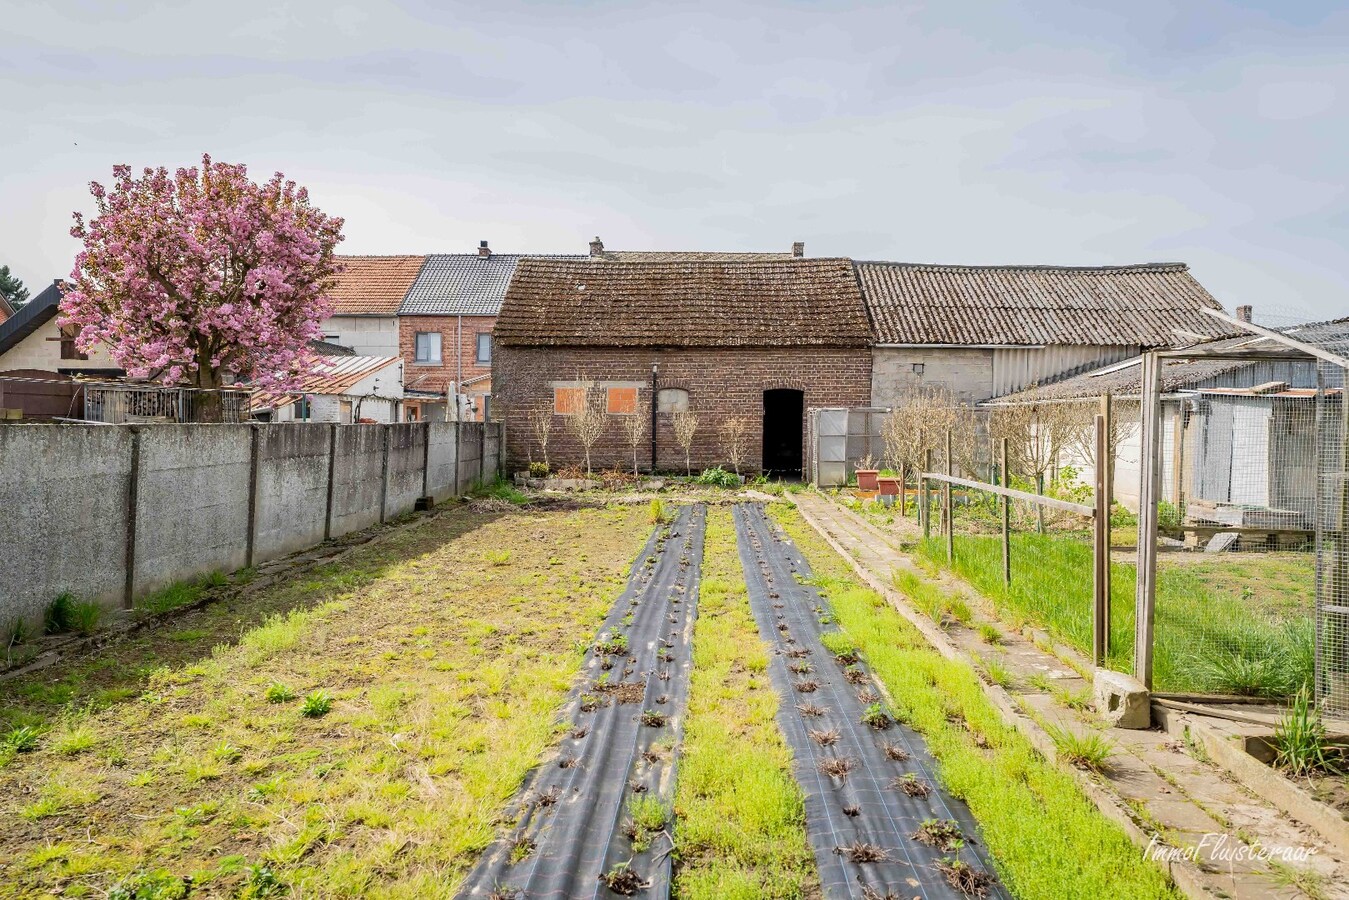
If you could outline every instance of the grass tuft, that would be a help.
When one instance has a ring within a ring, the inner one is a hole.
[[[317,691],[307,695],[304,699],[301,708],[301,715],[307,718],[318,718],[324,716],[331,711],[333,701],[330,695],[322,691]]]

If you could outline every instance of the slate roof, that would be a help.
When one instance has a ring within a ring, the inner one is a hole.
[[[399,309],[399,315],[496,315],[499,311],[509,282],[522,255],[494,253],[486,257],[474,254],[436,254],[430,255]],[[543,258],[582,259],[579,255]]]
[[[1123,397],[1138,397],[1141,392],[1141,355],[1137,357],[996,398],[993,402],[1013,403],[1035,399],[1061,400],[1100,396],[1105,393]],[[1191,358],[1162,358],[1161,363],[1161,380],[1164,393],[1195,388],[1203,383],[1254,364],[1248,360]],[[1275,329],[1296,339],[1342,355],[1349,352],[1349,317],[1325,322],[1311,323]],[[1196,351],[1258,350],[1280,347],[1269,339],[1258,335],[1246,334],[1240,336],[1206,342],[1196,346]]]
[[[964,266],[860,261],[855,263],[878,344],[1017,345],[1069,344],[1111,346],[1175,346],[1194,341],[1176,334],[1178,328],[1200,337],[1221,337],[1230,333],[1222,324],[1199,312],[1201,305],[1220,310],[1218,302],[1192,277],[1183,262],[1103,267],[1011,266]]]
[[[743,261],[690,260],[681,255],[678,260],[634,263],[589,258],[577,261],[531,258],[520,260],[494,329],[495,343],[505,346],[868,347],[869,330],[861,295],[849,259],[804,258]]]
[[[58,314],[62,293],[59,281],[52,282],[0,325],[0,355],[8,351]]]
[[[395,315],[426,260],[425,255],[383,255],[379,256],[342,256],[338,258],[345,268],[337,277],[335,285],[329,294],[333,301],[333,315]]]

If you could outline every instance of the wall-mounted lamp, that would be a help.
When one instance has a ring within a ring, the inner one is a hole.
[[[911,367],[914,375],[922,376],[924,372],[924,363],[913,363]]]

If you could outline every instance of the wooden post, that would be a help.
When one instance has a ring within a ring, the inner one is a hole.
[[[929,480],[925,477],[920,477],[920,492],[921,506],[919,512],[922,523],[924,538],[930,538],[931,534],[930,520],[931,514],[930,506],[931,502]],[[924,449],[924,473],[932,471],[932,449]]]
[[[1004,586],[1011,586],[1010,542],[1010,499],[1004,495],[1000,498],[1001,504],[1002,566]],[[1002,487],[1009,488],[1010,484],[1008,466],[1008,440],[1005,436],[1000,442],[1000,452],[999,467]]]
[[[953,491],[950,482],[944,482],[944,514],[946,534],[946,549],[948,564],[953,563],[954,554]],[[949,428],[946,433],[945,450],[945,461],[946,475],[953,476],[952,435]]]
[[[1137,574],[1135,597],[1136,615],[1134,671],[1136,678],[1151,691],[1153,679],[1153,644],[1155,628],[1156,570],[1158,520],[1158,502],[1161,489],[1160,392],[1160,361],[1155,351],[1143,355],[1141,378],[1141,469],[1138,525]]]
[[[1108,483],[1108,428],[1106,415],[1098,414],[1095,418],[1096,475],[1095,496],[1093,565],[1093,650],[1094,664],[1098,667],[1105,666],[1109,651],[1110,623],[1109,569],[1110,563],[1110,517]]]
[[[1100,402],[1100,413],[1105,419],[1105,442],[1103,451],[1098,449],[1098,468],[1104,467],[1104,483],[1106,519],[1106,536],[1107,554],[1112,545],[1113,533],[1109,522],[1114,500],[1115,458],[1115,447],[1114,440],[1116,432],[1113,409],[1113,399],[1111,394],[1107,393],[1102,395]],[[1107,564],[1103,572],[1105,580],[1105,593],[1108,604],[1112,594],[1112,568]],[[1106,639],[1108,653],[1110,636],[1109,627],[1107,623]],[[1107,605],[1107,616],[1110,609]]]
[[[1172,437],[1171,460],[1172,474],[1171,483],[1172,493],[1171,500],[1179,514],[1183,507],[1183,484],[1184,460],[1183,437],[1183,421],[1184,411],[1182,406],[1172,415],[1171,428]]]

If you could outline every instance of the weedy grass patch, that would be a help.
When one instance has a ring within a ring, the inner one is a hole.
[[[192,884],[192,895],[449,897],[494,832],[500,811],[557,733],[554,720],[578,672],[578,646],[589,646],[649,531],[643,511],[630,508],[488,514],[461,508],[379,536],[345,556],[175,619],[172,630],[152,628],[73,663],[0,685],[6,742],[0,750],[0,898],[58,891],[89,896],[147,896],[148,885]],[[488,549],[512,546],[509,568],[485,562]]]
[[[839,624],[862,652],[872,670],[894,697],[897,715],[922,734],[939,765],[940,779],[951,793],[967,801],[1002,880],[1020,898],[1093,900],[1100,897],[1173,898],[1180,896],[1159,869],[1147,861],[1119,827],[1105,818],[1085,797],[1072,774],[1043,758],[1021,734],[1006,725],[981,688],[977,674],[966,664],[944,658],[879,594],[859,584],[850,568],[792,508],[775,504],[770,510],[814,568],[814,583],[829,597]],[[916,782],[895,784],[896,790],[922,790]]]
[[[818,875],[806,837],[803,795],[792,774],[792,756],[775,723],[779,700],[768,679],[769,648],[761,639],[749,605],[729,509],[717,506],[709,510],[704,549],[703,574],[693,648],[693,670],[675,804],[679,859],[675,870],[674,893],[685,900],[797,898],[818,894]]]

